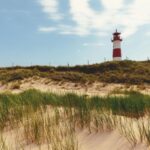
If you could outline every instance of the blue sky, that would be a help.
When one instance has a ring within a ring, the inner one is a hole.
[[[127,58],[135,60],[145,60],[148,56],[150,59],[150,0],[0,0],[0,66],[23,65],[66,65],[68,62],[70,65],[83,64],[87,64],[88,59],[90,63],[96,63],[103,62],[105,57],[107,61],[112,59],[112,42],[111,44],[112,33],[116,28],[122,32],[123,41],[122,44],[123,58]]]

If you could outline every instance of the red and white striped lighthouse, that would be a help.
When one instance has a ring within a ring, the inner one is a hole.
[[[122,56],[121,47],[121,42],[122,40],[120,36],[121,32],[120,34],[116,29],[115,33],[113,33],[113,40],[112,38],[113,46],[113,60],[116,61],[120,61]]]

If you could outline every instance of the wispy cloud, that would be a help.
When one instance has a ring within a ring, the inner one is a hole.
[[[102,36],[111,31],[115,28],[121,28],[124,37],[128,37],[132,35],[138,31],[140,27],[146,24],[150,24],[150,10],[149,8],[150,4],[150,0],[132,0],[128,3],[127,4],[125,0],[100,0],[100,6],[104,8],[99,12],[93,9],[90,4],[90,0],[69,0],[69,4],[70,8],[67,13],[70,14],[70,18],[66,18],[75,23],[73,25],[68,23],[60,22],[62,24],[56,24],[57,28],[55,31],[59,32],[61,34],[73,34],[77,35],[84,36],[92,34],[96,35],[100,35]],[[62,16],[59,11],[59,7],[57,6],[61,5],[61,1],[55,0],[40,0],[40,4],[42,5],[44,11],[48,14],[50,18],[55,19],[60,19],[63,17]],[[41,31],[45,31],[50,32],[52,31],[45,28],[45,30],[39,30]],[[66,19],[65,17],[64,20]]]
[[[57,30],[57,28],[53,27],[39,27],[38,31],[39,30],[41,32],[48,32],[46,33],[50,32],[53,32]]]
[[[148,0],[134,0],[127,8],[125,13],[121,16],[120,15],[120,19],[122,17],[121,21],[123,26],[125,27],[124,31],[124,35],[127,36],[129,36],[133,34],[137,31],[138,31],[138,28],[146,24],[150,24],[150,1]]]
[[[59,1],[57,0],[39,0],[40,5],[41,4],[43,11],[47,14],[49,18],[54,20],[58,20],[62,19],[62,16],[59,12]]]

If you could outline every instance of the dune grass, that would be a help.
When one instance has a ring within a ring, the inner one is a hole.
[[[7,120],[12,120],[11,118],[19,119],[20,118],[27,112],[30,107],[35,111],[41,106],[45,107],[48,105],[56,107],[64,107],[81,109],[83,111],[90,111],[95,109],[98,110],[105,110],[111,112],[116,115],[122,115],[130,117],[140,117],[147,113],[149,113],[150,107],[150,96],[141,94],[137,92],[124,92],[125,96],[123,97],[110,97],[112,96],[104,97],[97,97],[99,96],[91,97],[87,97],[83,95],[81,96],[72,93],[61,95],[56,94],[52,93],[43,93],[37,90],[29,90],[19,94],[12,94],[8,93],[0,94],[0,121],[3,122],[0,126],[1,126],[7,122]]]
[[[93,132],[97,132],[112,131],[117,129],[121,134],[125,136],[132,145],[135,145],[139,142],[144,142],[150,145],[150,118],[148,117],[145,122],[144,118],[149,115],[150,105],[150,96],[141,94],[133,91],[129,92],[124,92],[125,96],[123,97],[110,97],[112,96],[104,97],[88,97],[83,95],[81,96],[72,93],[61,95],[56,94],[52,93],[45,93],[35,90],[29,90],[18,94],[4,93],[0,95],[0,135],[3,135],[4,130],[12,130],[18,128],[19,136],[21,133],[22,140],[17,140],[19,144],[23,146],[22,141],[27,145],[34,143],[39,147],[46,143],[47,149],[54,150],[74,150],[78,150],[78,142],[75,134],[77,129],[87,129],[89,133]],[[7,147],[3,136],[0,137],[0,143],[3,143],[3,147]]]

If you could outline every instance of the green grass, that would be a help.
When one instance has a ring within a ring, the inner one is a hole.
[[[124,135],[128,139],[130,143],[134,145],[140,142],[146,141],[149,146],[150,144],[150,138],[149,134],[150,118],[147,119],[148,122],[143,121],[144,116],[149,116],[150,104],[150,96],[141,94],[133,91],[129,92],[124,92],[125,96],[123,97],[110,97],[112,96],[104,97],[88,97],[83,95],[81,96],[72,93],[61,95],[56,94],[52,93],[41,92],[36,90],[30,90],[17,94],[6,93],[0,94],[0,135],[6,130],[19,129],[21,126],[22,131],[17,130],[22,136],[23,140],[27,145],[33,143],[40,147],[43,143],[47,143],[48,148],[52,147],[52,150],[59,150],[60,148],[63,150],[78,150],[78,143],[76,139],[75,133],[77,128],[84,129],[88,129],[89,133],[93,132],[99,132],[110,131],[118,129],[122,135]],[[6,148],[5,139],[1,135],[0,144],[1,142]],[[139,138],[136,137],[135,130],[135,125],[137,126],[138,132],[140,136]],[[21,140],[19,145],[22,145]],[[125,119],[121,118],[125,116]]]
[[[144,114],[149,112],[150,108],[150,96],[146,95],[143,95],[137,92],[125,92],[126,96],[122,97],[112,97],[110,96],[102,98],[103,97],[93,97],[79,96],[75,94],[71,93],[69,94],[59,95],[51,93],[43,93],[39,91],[35,90],[29,90],[19,94],[10,94],[8,93],[0,94],[0,121],[3,122],[0,126],[5,126],[6,122],[11,120],[13,117],[17,119],[21,118],[24,113],[27,112],[28,107],[32,107],[33,111],[39,110],[37,109],[42,106],[45,107],[49,105],[56,107],[60,107],[75,108],[79,109],[84,112],[82,113],[87,113],[87,112],[95,109],[98,110],[105,110],[110,111],[114,114],[117,115],[121,115],[131,117],[139,117],[144,115]]]

